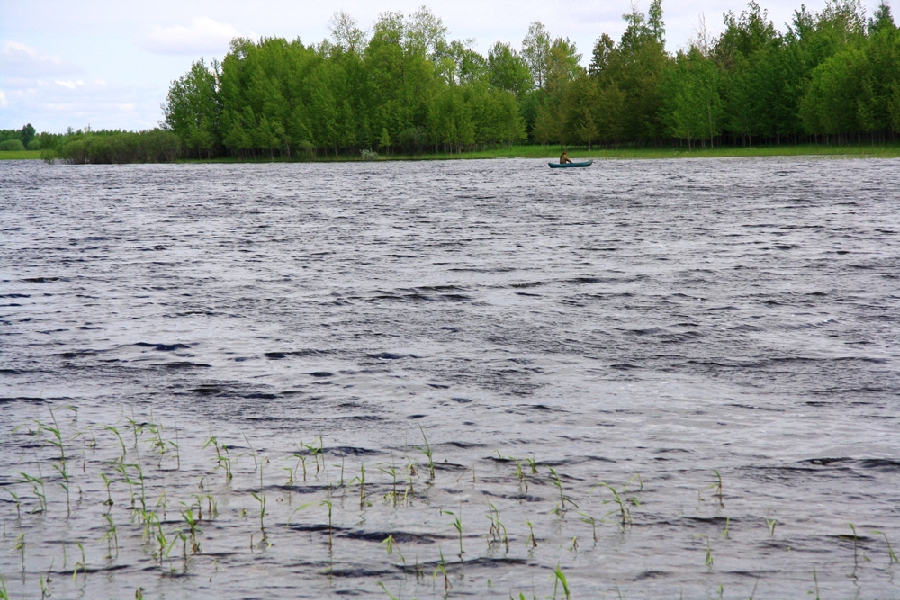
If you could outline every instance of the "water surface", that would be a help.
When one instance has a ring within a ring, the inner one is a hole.
[[[900,444],[897,432],[900,231],[898,159],[788,159],[597,161],[588,169],[551,170],[535,160],[253,165],[49,166],[32,161],[6,162],[0,168],[0,473],[4,541],[0,569],[13,596],[36,597],[48,576],[54,597],[117,597],[142,587],[144,597],[389,597],[462,597],[552,596],[557,565],[576,598],[779,597],[900,597],[900,582],[883,534],[900,550]],[[160,561],[146,515],[155,514],[168,544],[186,528],[181,509],[205,506],[199,552],[178,540]],[[71,497],[67,515],[59,448],[51,444],[53,417],[63,438]],[[231,447],[232,482],[221,468],[209,436]],[[144,514],[131,506],[138,473],[145,476]],[[45,480],[46,511],[22,472]],[[498,510],[510,546],[491,529],[491,505]],[[634,523],[624,522],[613,493],[599,481],[617,489]],[[118,553],[111,544],[105,512],[117,526]],[[360,465],[366,465],[366,502],[360,502]],[[430,479],[423,431],[437,465]],[[266,496],[264,543],[257,497]],[[462,511],[463,552],[453,523]],[[381,542],[391,534],[398,547],[389,555]],[[219,515],[209,521],[209,495]]]

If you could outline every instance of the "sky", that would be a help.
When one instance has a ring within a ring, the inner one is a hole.
[[[187,72],[194,60],[223,58],[233,37],[280,37],[314,44],[329,36],[328,21],[335,12],[343,11],[354,17],[362,28],[368,30],[381,12],[413,13],[424,0],[346,0],[336,3],[306,0],[160,0],[136,2],[113,0],[0,0],[0,129],[18,129],[29,122],[39,131],[62,132],[69,128],[141,130],[156,127],[163,117],[161,107],[171,82]],[[585,0],[566,2],[547,0],[458,0],[423,2],[443,21],[451,39],[475,39],[475,49],[483,53],[497,40],[520,46],[530,22],[541,21],[554,37],[567,37],[575,42],[586,67],[595,40],[604,32],[618,40],[624,29],[622,14],[631,11],[632,0]],[[747,4],[738,0],[662,0],[668,50],[675,52],[696,34],[702,15],[711,34],[721,32],[725,12],[741,13]],[[803,0],[793,3],[760,0],[778,29],[783,30]],[[826,0],[805,0],[808,10],[820,11]],[[651,0],[636,0],[636,7],[645,13]],[[867,14],[871,14],[876,2],[866,1]]]

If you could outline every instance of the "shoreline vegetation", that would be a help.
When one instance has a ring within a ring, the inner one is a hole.
[[[474,49],[474,40],[452,40],[441,19],[424,6],[409,15],[385,11],[364,31],[347,13],[336,12],[329,23],[331,37],[316,44],[282,38],[234,39],[224,59],[197,60],[186,74],[172,82],[162,108],[161,128],[143,132],[68,130],[65,134],[35,133],[30,124],[21,131],[0,131],[0,150],[42,149],[44,159],[72,163],[174,162],[179,159],[296,160],[505,156],[517,147],[566,147],[580,156],[640,156],[723,155],[764,155],[797,153],[834,154],[833,148],[894,148],[900,141],[900,34],[889,6],[882,2],[869,17],[860,0],[827,0],[821,12],[811,12],[801,5],[783,31],[776,28],[765,9],[752,0],[741,14],[725,13],[721,35],[711,35],[702,19],[696,35],[674,54],[667,51],[661,0],[651,0],[647,13],[634,8],[622,16],[626,26],[619,41],[602,32],[586,60],[571,39],[552,35],[540,21],[531,23],[519,47],[496,41],[484,55]]]
[[[695,148],[643,148],[595,149],[565,148],[571,158],[590,158],[604,160],[700,158],[832,157],[837,158],[900,158],[900,144],[890,145],[851,145],[829,146],[820,145],[782,146]],[[562,146],[514,146],[510,148],[491,149],[458,154],[442,153],[438,154],[374,156],[344,156],[313,158],[260,157],[256,158],[226,156],[211,158],[182,157],[170,162],[181,164],[301,163],[377,162],[440,160],[509,159],[521,158],[557,160],[562,150]],[[0,152],[0,160],[56,160],[37,149],[11,152]]]
[[[600,149],[566,148],[569,158],[587,158],[612,160],[635,159],[714,158],[751,158],[805,156],[878,158],[891,158],[900,157],[900,144],[880,146],[849,145],[845,146],[783,146],[750,148],[732,147],[706,148],[640,148]],[[380,156],[369,158],[344,156],[304,160],[281,158],[266,158],[251,159],[236,157],[222,157],[209,159],[187,158],[178,159],[178,163],[258,163],[281,162],[376,162],[399,161],[491,159],[546,159],[555,163],[563,150],[563,146],[514,146],[510,148],[491,149],[458,154],[441,153],[420,155]]]

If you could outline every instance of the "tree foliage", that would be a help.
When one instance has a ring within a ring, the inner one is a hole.
[[[164,125],[181,139],[184,153],[203,156],[225,153],[241,156],[321,156],[358,153],[371,147],[384,153],[453,152],[523,141],[585,145],[771,143],[812,139],[858,139],[862,135],[895,136],[900,127],[900,36],[888,5],[881,4],[869,19],[858,0],[829,0],[818,14],[801,6],[784,32],[776,29],[764,8],[754,0],[739,14],[725,13],[722,33],[714,39],[704,33],[673,55],[666,51],[662,0],[652,0],[646,13],[635,8],[623,15],[625,30],[618,40],[602,33],[591,50],[587,68],[571,39],[552,35],[540,21],[531,23],[519,48],[497,41],[482,55],[471,40],[451,39],[441,19],[424,6],[408,16],[398,12],[383,12],[367,31],[341,11],[329,21],[330,38],[314,45],[277,38],[235,39],[223,61],[196,62],[188,73],[172,83],[164,107]]]

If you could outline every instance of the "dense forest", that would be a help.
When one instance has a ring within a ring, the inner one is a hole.
[[[740,14],[726,13],[722,34],[712,37],[700,26],[695,37],[673,56],[666,51],[661,0],[653,0],[646,14],[636,9],[623,16],[627,27],[618,41],[603,33],[592,48],[588,68],[581,67],[582,56],[569,38],[553,37],[539,21],[531,24],[519,49],[497,41],[484,56],[473,49],[473,41],[449,40],[443,22],[424,6],[409,16],[383,12],[367,33],[349,16],[339,12],[330,21],[331,38],[313,46],[278,38],[234,39],[224,60],[196,61],[190,71],[173,83],[163,106],[164,126],[178,135],[188,156],[209,157],[218,155],[295,157],[357,154],[362,150],[390,153],[453,152],[524,142],[591,146],[839,143],[895,140],[900,127],[900,37],[889,7],[882,3],[868,19],[859,0],[829,0],[822,12],[796,11],[785,32],[777,29],[756,1]]]

